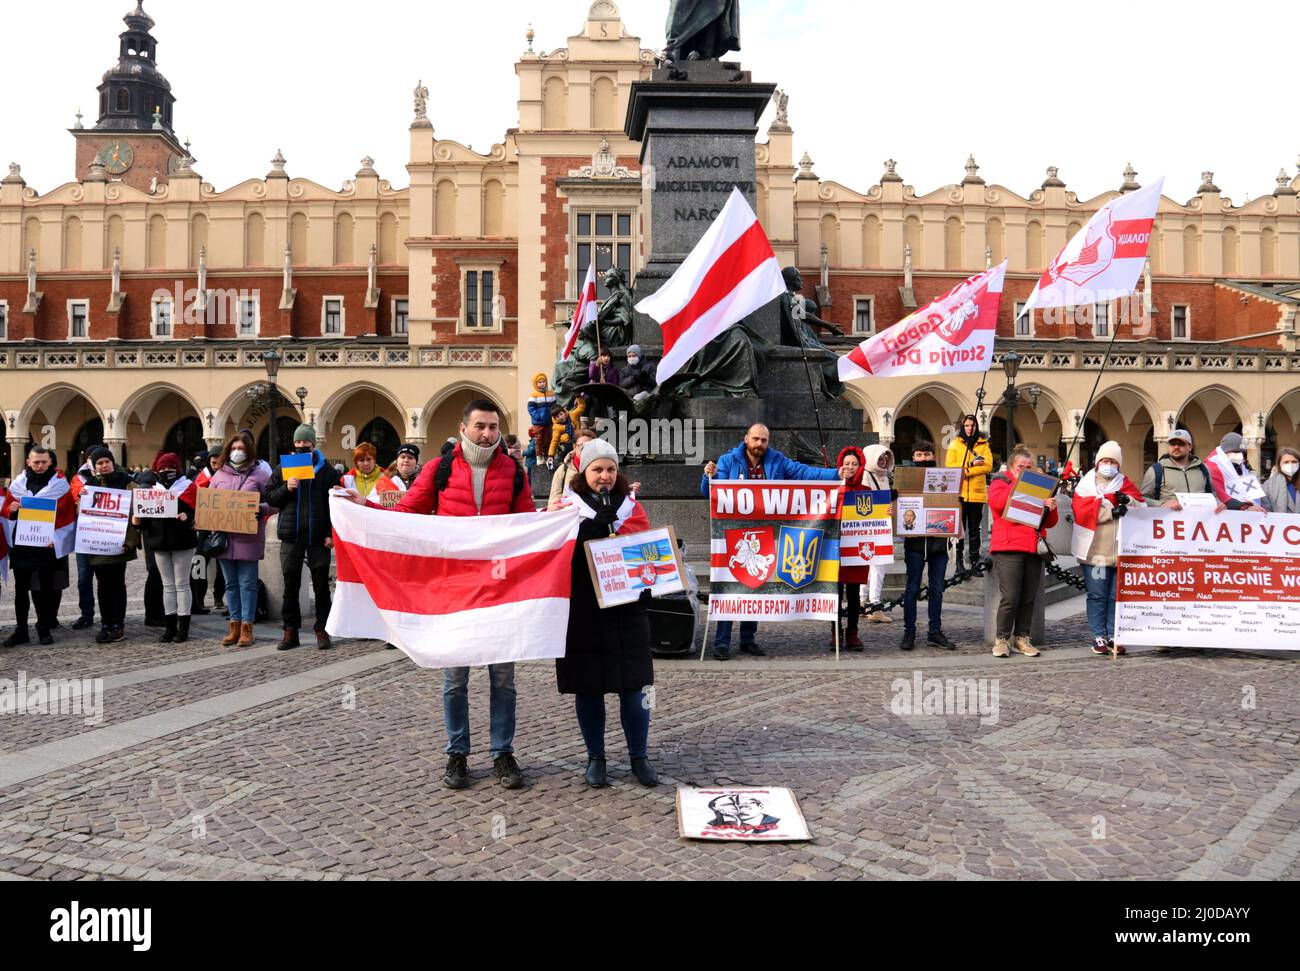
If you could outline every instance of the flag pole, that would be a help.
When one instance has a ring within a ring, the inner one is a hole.
[[[1080,422],[1080,434],[1073,437],[1070,449],[1066,457],[1067,464],[1072,460],[1074,449],[1078,445],[1080,437],[1086,434],[1086,424],[1104,373],[1108,366],[1118,334],[1120,323],[1117,319],[1102,363]]]

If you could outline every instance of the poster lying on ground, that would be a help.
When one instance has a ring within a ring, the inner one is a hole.
[[[709,789],[679,788],[677,792],[677,812],[680,837],[694,840],[734,842],[786,842],[809,841],[812,837],[795,795],[788,788],[740,788],[720,787]]]
[[[837,619],[839,594],[840,522],[843,495],[841,482],[775,481],[714,481],[711,486],[711,589],[709,619],[778,622]]]
[[[1133,507],[1120,522],[1116,632],[1116,641],[1127,646],[1139,645],[1300,651],[1300,516],[1238,512],[1218,514],[1206,510],[1178,511]]]

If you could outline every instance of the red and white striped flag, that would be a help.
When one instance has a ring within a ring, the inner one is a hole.
[[[665,352],[656,373],[660,385],[683,368],[698,352],[732,326],[786,292],[779,263],[757,217],[737,187],[716,220],[684,262],[662,288],[639,303],[636,308],[661,324]]]
[[[1101,208],[1046,269],[1021,311],[1021,317],[1037,306],[1057,308],[1104,303],[1133,293],[1147,257],[1164,180],[1160,178],[1143,189],[1115,198]]]
[[[598,303],[595,264],[594,259],[589,267],[569,331],[566,336],[565,346],[561,359],[568,362],[582,329],[586,324],[597,320],[599,307]]]
[[[463,667],[564,657],[570,603],[572,558],[580,522],[577,511],[478,517],[419,516],[358,506],[336,493],[330,498],[338,583],[326,629],[332,636],[376,639],[396,645],[423,668]]]
[[[886,330],[866,340],[838,361],[838,374],[843,381],[872,377],[977,372],[988,371],[992,362],[996,328],[1007,265],[1006,260],[998,266],[967,279],[947,293]]]

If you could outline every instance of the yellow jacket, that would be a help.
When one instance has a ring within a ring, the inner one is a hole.
[[[988,503],[988,474],[994,472],[991,449],[986,438],[979,436],[974,447],[970,449],[960,435],[950,445],[947,451],[945,466],[951,468],[964,468],[961,496],[963,501],[974,503]],[[983,459],[982,465],[976,462],[977,457]]]

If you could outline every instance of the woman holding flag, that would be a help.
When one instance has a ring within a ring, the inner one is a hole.
[[[1019,479],[1034,468],[1034,456],[1030,449],[1022,444],[1014,448],[1008,460],[1008,470],[997,475],[990,486],[989,499],[992,520],[990,545],[999,591],[994,657],[1005,658],[1010,656],[1010,641],[1014,634],[1015,650],[1028,657],[1038,657],[1040,653],[1031,640],[1035,606],[1042,580],[1043,564],[1038,552],[1039,541],[1046,538],[1046,530],[1058,523],[1057,499],[1052,494],[1036,499],[1042,519],[1038,529],[1007,518],[1013,504],[1019,510],[1020,498],[1012,499]]]
[[[2,646],[13,647],[30,643],[28,621],[30,604],[35,604],[39,644],[53,645],[51,631],[56,623],[60,591],[68,586],[68,557],[75,545],[76,505],[66,478],[54,465],[52,452],[41,446],[33,446],[28,452],[26,468],[11,484],[0,511],[10,551],[10,564],[15,580],[16,628]],[[53,541],[46,547],[17,545],[15,541],[20,519],[53,523]]]
[[[1087,594],[1087,611],[1089,626],[1094,639],[1092,652],[1098,656],[1109,653],[1124,654],[1125,649],[1114,642],[1117,581],[1118,522],[1127,513],[1129,504],[1144,506],[1145,502],[1139,489],[1121,473],[1122,453],[1119,443],[1108,441],[1098,450],[1095,467],[1082,478],[1075,490],[1073,500],[1074,523],[1072,553],[1083,568]]]
[[[647,757],[650,716],[644,689],[654,683],[649,621],[644,604],[648,591],[638,602],[600,610],[584,549],[588,541],[647,531],[651,525],[629,482],[620,474],[617,450],[601,438],[583,444],[578,477],[564,496],[550,503],[551,511],[576,506],[582,519],[572,561],[572,588],[565,657],[556,662],[559,693],[575,695],[576,716],[588,751],[587,784],[599,788],[607,785],[605,740],[605,694],[617,694],[633,774],[643,786],[657,786],[658,778]]]

